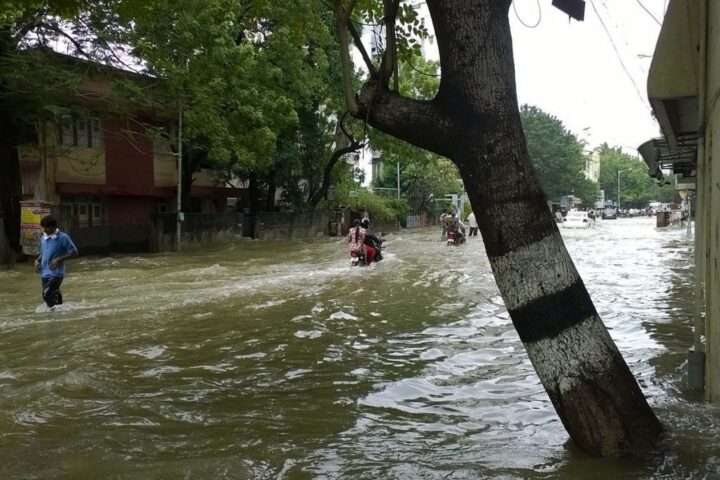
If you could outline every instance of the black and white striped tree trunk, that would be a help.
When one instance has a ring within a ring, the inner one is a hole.
[[[450,158],[458,166],[475,213],[496,281],[516,329],[541,381],[572,440],[584,451],[600,455],[628,454],[647,450],[659,438],[662,428],[602,322],[569,255],[546,203],[531,164],[521,126],[517,103],[511,37],[508,19],[509,0],[427,0],[438,44],[442,70],[441,87],[435,99],[426,102],[403,98],[377,81],[367,82],[358,98],[357,118],[367,118],[374,127],[419,146]],[[549,56],[553,52],[537,52]]]

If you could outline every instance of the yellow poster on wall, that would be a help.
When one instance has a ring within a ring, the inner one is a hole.
[[[23,253],[27,255],[37,255],[39,252],[39,240],[42,230],[40,223],[41,219],[46,215],[50,214],[50,204],[42,202],[21,202],[21,236],[20,240]]]

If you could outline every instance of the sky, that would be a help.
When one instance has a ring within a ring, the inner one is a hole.
[[[636,148],[649,139],[660,135],[659,126],[653,117],[647,97],[647,77],[668,0],[585,0],[585,21],[570,20],[567,15],[553,6],[551,0],[514,0],[509,12],[513,44],[518,101],[536,106],[559,119],[568,130],[584,141],[588,152],[603,143],[622,148],[625,153],[637,155]],[[426,25],[432,29],[427,8],[423,0],[412,0],[411,4],[417,8],[421,17],[427,17]],[[366,183],[370,182],[369,152],[362,152],[360,166],[367,172]],[[427,57],[438,59],[436,44],[426,41],[423,46]],[[361,57],[354,51],[355,64],[363,68]]]
[[[551,5],[551,0],[515,0],[510,9],[510,18],[514,48],[518,97],[520,102],[532,104],[557,117],[571,131],[587,142],[590,150],[604,142],[634,154],[634,149],[649,138],[659,136],[659,126],[653,118],[647,98],[647,76],[666,5],[666,0],[586,0],[585,21],[569,20],[567,15]]]

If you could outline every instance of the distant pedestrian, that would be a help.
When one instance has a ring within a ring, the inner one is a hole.
[[[466,220],[468,224],[469,231],[468,236],[477,236],[478,232],[478,224],[474,212],[471,212],[468,216]]]
[[[445,240],[446,238],[447,226],[447,220],[448,216],[447,212],[443,212],[439,218],[440,223],[442,227],[442,231],[441,240]]]
[[[40,240],[40,252],[34,262],[35,269],[41,275],[42,297],[49,309],[64,302],[59,288],[63,281],[65,273],[65,261],[78,256],[78,250],[68,235],[60,231],[57,226],[57,221],[53,215],[43,217],[40,224],[44,232]]]

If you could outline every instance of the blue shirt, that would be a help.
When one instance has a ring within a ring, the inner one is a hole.
[[[40,274],[42,278],[55,277],[64,277],[65,273],[65,267],[64,262],[53,271],[50,267],[50,262],[57,257],[63,256],[71,252],[77,252],[77,248],[72,241],[69,236],[65,234],[58,229],[56,229],[55,233],[51,235],[43,235],[40,240],[40,253],[41,257],[40,270]]]

